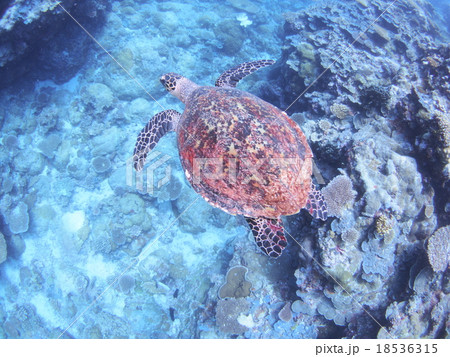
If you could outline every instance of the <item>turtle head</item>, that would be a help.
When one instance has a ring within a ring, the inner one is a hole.
[[[161,76],[160,81],[163,84],[167,91],[179,99],[185,104],[190,95],[198,86],[194,83],[188,79],[178,74],[170,72]]]

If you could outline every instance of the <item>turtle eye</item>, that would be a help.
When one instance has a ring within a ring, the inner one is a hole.
[[[160,82],[162,83],[166,90],[170,92],[170,91],[174,89],[173,84],[171,86],[171,81],[169,76],[168,75],[164,75],[160,78]]]

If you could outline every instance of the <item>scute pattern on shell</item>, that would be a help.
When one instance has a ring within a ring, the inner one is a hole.
[[[261,216],[271,218],[297,213],[306,203],[311,184],[312,162],[312,153],[304,135],[300,129],[286,114],[270,104],[249,93],[233,88],[201,87],[195,91],[187,104],[178,128],[178,144],[181,161],[187,177],[194,189],[210,203],[232,214],[241,214],[252,217]]]

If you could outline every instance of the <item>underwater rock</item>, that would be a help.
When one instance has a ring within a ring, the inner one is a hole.
[[[108,178],[108,183],[111,188],[117,196],[121,196],[126,192],[135,192],[136,188],[133,186],[127,184],[127,168],[125,167],[119,167],[110,174]]]
[[[3,138],[2,143],[8,151],[14,151],[18,146],[18,139],[16,135],[8,135],[4,137]]]
[[[82,100],[87,104],[88,108],[92,110],[94,114],[99,114],[103,112],[107,109],[111,107],[114,99],[113,93],[109,87],[101,83],[94,83],[82,89],[81,94]]]
[[[238,322],[238,318],[248,312],[250,305],[243,297],[238,299],[227,299],[219,300],[216,307],[216,322],[217,326],[221,332],[228,334],[240,334],[244,333],[248,328]]]
[[[206,232],[205,222],[209,222],[210,219],[214,210],[209,204],[200,199],[195,204],[195,211],[189,209],[184,215],[180,215],[190,204],[196,200],[197,196],[194,190],[190,188],[183,189],[178,199],[173,201],[174,211],[177,216],[179,215],[180,228],[183,231],[191,233],[195,233]]]
[[[0,231],[0,264],[4,262],[7,258],[7,247],[5,239],[2,233]]]
[[[233,266],[228,272],[226,276],[226,282],[219,290],[219,298],[223,299],[226,298],[241,298],[249,296],[252,285],[249,281],[246,280],[246,275],[248,271],[247,267],[241,266]]]
[[[139,122],[148,115],[148,113],[152,112],[152,106],[150,102],[143,98],[138,98],[131,101],[124,111],[125,117],[128,121],[133,123],[135,122]]]
[[[55,153],[59,146],[62,140],[61,139],[59,135],[55,134],[50,134],[50,135],[40,142],[38,145],[39,150],[41,151],[43,155],[50,159],[52,159],[55,155]]]
[[[91,153],[94,157],[97,156],[101,156],[109,154],[112,154],[116,152],[119,145],[124,139],[118,127],[111,127],[104,130],[102,128],[101,134],[97,135],[92,138],[92,148]]]
[[[20,234],[15,234],[10,237],[8,247],[8,251],[10,256],[16,259],[18,259],[24,252],[26,248],[26,245],[24,240],[21,236]]]
[[[89,163],[85,160],[81,158],[77,158],[73,160],[66,166],[63,166],[67,171],[68,176],[75,179],[80,180],[86,179],[88,173]],[[60,168],[61,163],[56,158],[57,162],[57,164]]]
[[[45,164],[44,160],[41,154],[31,150],[30,151],[22,150],[14,157],[13,163],[15,170],[21,173],[25,173],[29,176],[35,176],[42,172],[44,168]]]
[[[11,192],[14,187],[14,181],[9,177],[5,177],[1,182],[1,187],[4,194],[7,194]]]
[[[14,234],[24,233],[28,231],[29,222],[28,207],[25,203],[19,202],[13,210],[7,213],[6,218],[10,231]]]
[[[450,257],[450,226],[446,226],[438,229],[428,240],[427,249],[427,253],[430,264],[435,272],[441,272],[445,271],[448,265]]]
[[[44,136],[50,131],[56,128],[59,122],[60,108],[53,104],[46,107],[44,107],[42,111],[37,115],[36,120],[39,130],[42,134]]]
[[[128,275],[123,275],[119,280],[119,286],[122,292],[126,294],[127,294],[135,288],[135,280],[132,276]]]

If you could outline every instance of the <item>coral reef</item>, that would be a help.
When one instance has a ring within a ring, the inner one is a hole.
[[[281,103],[287,106],[296,98],[292,94],[301,93],[316,75],[325,71],[310,90],[297,103],[294,107],[310,113],[322,115],[329,112],[342,120],[352,112],[354,125],[361,120],[366,120],[377,111],[384,120],[395,121],[393,128],[406,137],[413,147],[422,170],[427,170],[436,192],[442,192],[442,197],[450,194],[448,183],[448,114],[448,105],[449,47],[434,20],[437,16],[425,0],[417,4],[404,0],[398,1],[391,8],[386,0],[366,1],[363,6],[355,6],[354,1],[324,2],[295,13],[286,14],[285,44],[281,69],[283,74],[276,85],[284,89]],[[311,140],[317,142],[322,152],[330,149],[345,150],[346,140],[334,140],[333,135],[326,135],[324,140],[311,130]],[[344,125],[336,122],[341,137],[348,137]],[[301,67],[306,65],[314,67],[313,75],[303,73]],[[423,19],[416,25],[409,21],[408,10],[411,16]],[[374,26],[368,26],[385,9],[387,10]],[[305,57],[303,52],[308,46],[315,55]],[[446,203],[438,198],[437,203],[441,211]]]
[[[433,9],[424,2],[415,5],[408,1],[399,1],[366,33],[359,36],[390,3],[382,0],[369,1],[361,1],[357,7],[353,1],[322,2],[295,13],[286,13],[285,44],[280,69],[283,75],[277,77],[275,86],[282,89],[281,105],[286,107],[296,98],[290,93],[300,93],[317,78],[309,91],[289,110],[300,111],[291,116],[301,118],[301,126],[310,141],[317,163],[328,186],[322,189],[331,218],[325,226],[306,227],[297,223],[306,221],[300,218],[290,220],[292,234],[304,248],[299,253],[299,267],[295,272],[298,298],[291,303],[294,316],[328,319],[327,327],[346,326],[347,337],[375,337],[380,329],[376,321],[357,318],[369,312],[379,321],[392,300],[402,295],[405,300],[411,292],[397,281],[413,280],[418,269],[423,268],[424,240],[432,234],[438,223],[446,225],[444,196],[448,196],[448,186],[444,168],[446,155],[433,155],[433,149],[442,153],[446,150],[444,113],[449,103],[445,98],[448,84],[433,78],[436,72],[447,79],[447,71],[443,66],[447,46],[441,43],[440,31],[433,21]],[[415,29],[397,9],[406,9],[423,21]],[[424,66],[425,54],[432,58]],[[401,336],[404,331],[396,330],[393,335]],[[411,277],[405,277],[403,271],[410,271]],[[421,94],[415,94],[419,86]]]
[[[77,25],[70,21],[64,11],[54,1],[46,0],[40,0],[24,1],[14,1],[5,9],[0,21],[0,87],[4,87],[25,76],[37,79],[51,79],[59,83],[65,82],[74,76],[86,62],[89,51],[92,47],[91,41],[80,31]],[[62,0],[61,4],[84,24],[87,29],[94,33],[101,27],[104,21],[104,12],[106,8],[106,2],[99,0],[74,6],[73,0]],[[33,61],[28,60],[33,57]]]
[[[394,302],[386,308],[386,318],[391,325],[386,328],[381,328],[377,336],[379,338],[390,338],[398,336],[405,338],[436,338],[441,337],[444,330],[449,321],[449,310],[450,296],[442,291],[442,279],[432,273],[429,268],[424,268],[416,277],[413,285],[414,293],[408,301]]]

